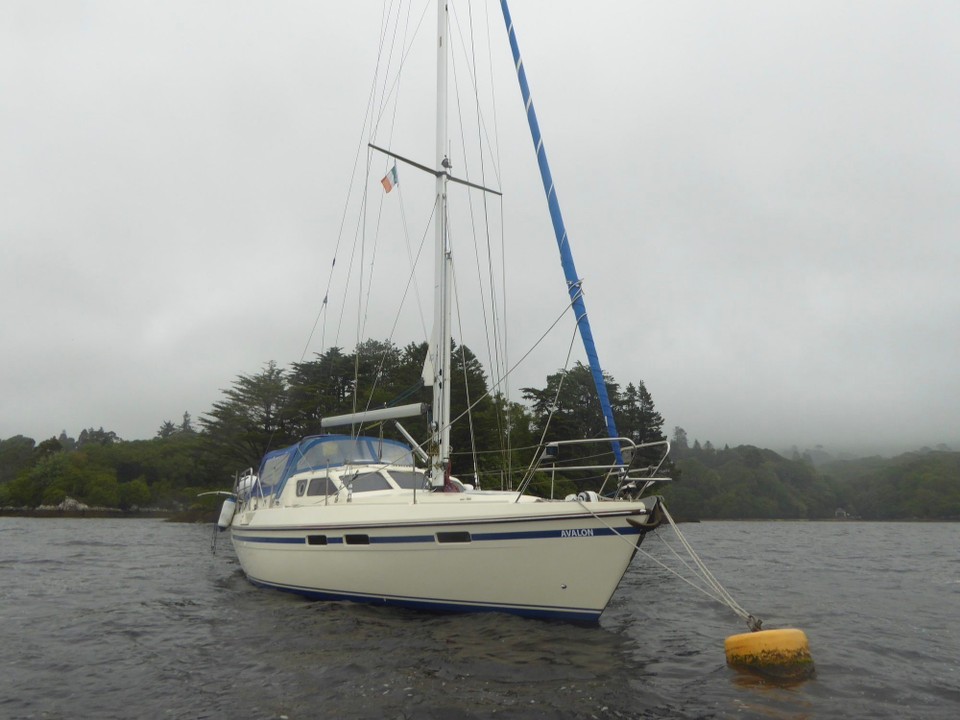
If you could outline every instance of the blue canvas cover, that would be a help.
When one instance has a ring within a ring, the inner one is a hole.
[[[305,471],[329,469],[347,464],[389,464],[414,467],[412,449],[402,442],[374,437],[341,435],[322,435],[305,438],[298,444],[267,453],[262,460],[259,475],[263,495],[272,494],[279,496],[288,478]]]

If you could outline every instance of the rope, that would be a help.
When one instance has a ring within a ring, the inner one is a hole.
[[[694,564],[694,568],[670,545],[661,539],[663,543],[674,555],[680,563],[707,585],[709,589],[699,586],[641,548],[635,548],[647,558],[706,596],[728,607],[744,621],[752,632],[761,631],[762,621],[743,608],[721,584],[698,555],[692,546],[680,530],[664,503],[660,499],[659,508],[675,533],[684,549]],[[578,504],[615,535],[634,548],[634,543],[584,504],[581,500],[577,499]]]
[[[757,631],[761,629],[762,621],[751,614],[740,605],[721,584],[698,555],[681,531],[663,503],[659,504],[665,517],[671,526],[684,549],[693,561],[701,578],[716,595],[712,595],[701,588],[697,588],[727,606],[746,622],[751,631]],[[674,571],[666,568],[678,576],[682,577]],[[647,557],[652,557],[647,553],[643,553]],[[676,555],[677,552],[671,548]]]

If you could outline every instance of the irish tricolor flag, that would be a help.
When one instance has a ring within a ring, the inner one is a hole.
[[[398,178],[396,165],[395,164],[388,173],[382,178],[381,183],[388,194],[398,182]]]

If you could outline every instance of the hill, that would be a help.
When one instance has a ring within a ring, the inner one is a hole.
[[[732,449],[684,449],[675,460],[680,473],[678,481],[665,488],[663,494],[674,515],[689,519],[809,519],[857,518],[868,520],[960,520],[960,453],[940,451],[911,452],[889,459],[875,457],[831,462],[818,468],[808,459],[788,459],[775,452],[751,446],[740,446]]]

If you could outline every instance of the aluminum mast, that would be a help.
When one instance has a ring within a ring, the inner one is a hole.
[[[451,259],[447,229],[447,187],[450,164],[446,152],[448,140],[447,119],[447,40],[448,14],[446,0],[438,0],[436,159],[436,200],[437,204],[436,223],[434,335],[434,346],[431,350],[433,371],[433,403],[432,407],[433,439],[431,450],[431,483],[435,488],[445,484],[450,458],[450,388],[448,384],[451,377],[451,305],[450,271]]]

